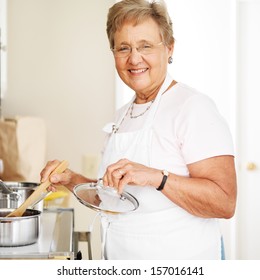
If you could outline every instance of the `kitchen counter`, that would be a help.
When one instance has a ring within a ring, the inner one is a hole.
[[[40,232],[38,240],[36,243],[29,245],[13,247],[0,247],[0,259],[75,259],[74,252],[75,247],[74,238],[74,208],[48,208],[43,210],[40,220]]]

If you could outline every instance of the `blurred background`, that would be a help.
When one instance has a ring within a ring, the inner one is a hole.
[[[114,111],[130,99],[133,93],[126,88],[119,79],[115,71],[113,58],[106,35],[106,20],[108,9],[117,1],[107,0],[91,1],[79,0],[1,0],[1,93],[0,110],[2,123],[15,121],[21,139],[19,143],[26,156],[17,166],[25,175],[24,180],[39,182],[39,173],[47,160],[58,159],[67,159],[70,163],[70,168],[89,177],[96,177],[104,136],[101,130],[105,124],[113,119]],[[190,85],[212,97],[216,103],[221,113],[228,122],[234,139],[238,180],[238,205],[234,218],[222,221],[223,234],[227,259],[260,259],[260,222],[259,218],[260,208],[260,156],[259,143],[260,137],[258,104],[260,91],[259,81],[260,47],[260,0],[166,0],[173,23],[174,34],[176,41],[172,64],[168,68],[174,79]],[[88,230],[95,216],[94,211],[88,209],[77,201],[72,194],[66,204],[75,209],[75,226],[77,230]],[[96,220],[93,230],[93,258],[100,259],[100,252],[99,220]],[[1,165],[5,164],[0,148]],[[82,251],[88,250],[83,243]],[[6,171],[6,166],[1,167]]]

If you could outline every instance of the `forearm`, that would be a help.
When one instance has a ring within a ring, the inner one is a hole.
[[[235,200],[235,195],[230,195],[224,192],[222,188],[216,183],[208,179],[193,178],[178,176],[174,174],[170,174],[163,190],[162,189],[163,194],[176,204],[186,210],[190,213],[196,216],[208,218],[209,217],[225,218],[229,218],[233,216],[234,212]]]
[[[97,180],[89,178],[86,177],[78,173],[76,173],[72,171],[69,172],[71,172],[70,176],[70,180],[69,181],[65,186],[67,188],[72,192],[73,192],[73,187],[74,189],[75,185],[85,183],[97,182]]]

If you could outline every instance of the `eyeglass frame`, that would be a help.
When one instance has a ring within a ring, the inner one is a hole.
[[[145,44],[151,46],[151,48],[155,48],[165,43],[162,41],[157,44],[155,44],[155,45],[148,42],[145,42],[144,41],[143,46],[136,47],[132,47],[132,46],[126,44],[125,46],[129,47],[129,49],[124,53],[122,50],[121,54],[119,51],[118,53],[124,56],[118,56],[115,54],[115,50],[116,52],[118,48],[119,49],[123,46],[116,48],[111,48],[111,50],[116,58],[125,58],[129,56],[132,52],[133,49],[137,49],[136,50],[139,54],[144,55],[153,54],[151,53],[145,54],[139,51],[139,49],[143,49],[145,48]]]

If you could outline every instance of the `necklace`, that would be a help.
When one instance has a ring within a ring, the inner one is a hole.
[[[130,110],[130,118],[132,119],[137,118],[145,114],[151,107],[155,99],[154,99],[150,101],[150,103],[147,108],[146,108],[144,112],[140,113],[139,115],[133,116],[133,114],[134,100],[132,103],[128,108],[127,112],[126,113],[118,125],[114,124],[113,126],[112,124],[112,133],[117,133],[121,125],[125,119],[129,112]],[[176,81],[172,80],[171,84],[168,87],[163,93],[167,91],[169,89],[174,85],[176,84]]]
[[[137,118],[145,114],[151,107],[155,99],[154,99],[150,101],[150,103],[146,109],[141,113],[137,115],[133,116],[133,114],[134,100],[131,105],[128,109],[126,113],[122,119],[118,126],[114,125],[112,127],[112,133],[117,133],[121,125],[125,119],[128,114],[129,113],[131,119]],[[128,112],[130,111],[130,113]]]
[[[134,116],[133,113],[134,101],[131,105],[130,110],[130,117],[131,119],[140,117],[141,116],[145,114],[151,107],[155,99],[154,99],[152,100],[151,100],[149,105],[143,112],[139,114]]]

